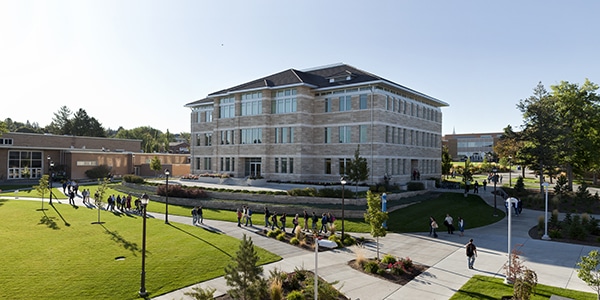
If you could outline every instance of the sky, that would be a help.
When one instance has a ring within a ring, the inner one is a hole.
[[[600,1],[563,1],[547,0],[517,1],[390,1],[320,0],[292,1],[272,0],[209,1],[97,0],[55,1],[0,0],[0,120],[37,122],[42,127],[48,125],[60,107],[65,106],[74,112],[83,109],[108,129],[150,126],[166,133],[190,132],[190,109],[183,106],[211,93],[288,69],[300,70],[339,63],[345,63],[444,101],[442,134],[500,132],[508,125],[518,130],[524,121],[516,105],[533,94],[533,88],[540,82],[548,88],[563,81],[581,84],[587,79],[600,84],[599,29]]]

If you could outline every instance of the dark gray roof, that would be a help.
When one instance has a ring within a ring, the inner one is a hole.
[[[208,101],[214,96],[251,90],[259,90],[263,88],[269,88],[294,85],[307,85],[318,89],[372,82],[379,81],[387,82],[389,84],[422,96],[443,104],[448,105],[441,101],[393,82],[383,78],[361,70],[346,64],[338,64],[301,71],[294,69],[290,69],[258,79],[239,85],[208,94],[207,98],[198,100],[187,104],[188,107]],[[350,76],[350,80],[339,80],[330,81],[331,78],[347,77]]]

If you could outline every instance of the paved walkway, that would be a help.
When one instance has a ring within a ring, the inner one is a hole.
[[[410,257],[413,261],[430,266],[428,270],[406,285],[402,286],[356,271],[346,264],[355,257],[354,248],[327,251],[318,253],[318,274],[328,282],[339,281],[337,288],[351,299],[448,299],[466,282],[475,274],[504,278],[503,267],[507,260],[508,243],[507,238],[507,217],[497,223],[474,229],[467,228],[462,238],[458,234],[450,235],[442,231],[437,239],[429,237],[427,233],[398,234],[389,232],[386,237],[380,238],[380,255],[387,253],[401,257]],[[593,290],[577,277],[576,264],[581,256],[588,254],[595,247],[531,239],[528,235],[529,229],[537,224],[537,219],[543,212],[524,209],[522,215],[512,217],[512,246],[519,247],[526,266],[538,273],[538,283],[565,288],[593,292]],[[266,249],[283,257],[282,260],[264,266],[264,273],[269,275],[269,270],[276,268],[288,272],[300,267],[309,270],[315,270],[315,253],[253,233],[262,229],[261,227],[237,227],[235,223],[211,220],[204,220],[208,229],[221,231],[226,234],[241,239],[244,233],[251,237],[255,245]],[[196,286],[217,288],[216,296],[224,294],[228,289],[223,276],[153,298],[158,300],[185,299],[194,299],[184,294]],[[479,254],[475,263],[475,269],[468,269],[464,247],[470,238],[474,239]],[[480,188],[480,196],[493,207],[494,198],[489,188],[485,192]],[[179,216],[169,215],[169,221],[191,224],[191,218]],[[376,257],[374,244],[368,244],[364,251],[368,251],[367,257]],[[165,218],[161,214],[151,213],[154,218]],[[502,199],[497,197],[498,208],[503,206]],[[76,198],[79,205],[82,199]]]
[[[413,261],[430,266],[428,270],[406,285],[402,286],[382,280],[355,270],[347,265],[348,261],[355,259],[354,248],[322,252],[318,253],[318,275],[330,282],[339,281],[337,287],[346,295],[352,299],[448,299],[475,274],[504,278],[504,266],[507,261],[508,233],[507,217],[502,220],[492,225],[465,231],[463,238],[456,234],[450,235],[442,231],[437,239],[429,237],[427,233],[400,234],[388,233],[386,237],[380,238],[380,253],[387,253],[401,257],[410,257]],[[588,254],[595,247],[531,239],[528,234],[529,229],[537,224],[537,219],[543,212],[524,209],[521,215],[512,217],[512,245],[519,248],[526,266],[538,273],[538,283],[564,288],[592,292],[594,291],[577,277],[576,264],[581,256]],[[255,244],[283,257],[283,260],[264,266],[265,274],[269,274],[269,270],[276,268],[285,271],[293,271],[297,266],[314,271],[315,261],[315,254],[275,240],[258,235],[250,235]],[[242,235],[262,228],[238,228],[234,223],[206,220],[207,224],[241,240]],[[474,239],[479,254],[475,263],[475,269],[468,269],[464,247],[470,238]],[[205,287],[209,286],[217,289],[216,295],[221,295],[228,290],[223,276],[194,286]],[[192,286],[153,298],[158,300],[185,299],[193,299],[183,294],[192,290]],[[490,189],[486,191],[480,190],[480,196],[493,207],[494,198]],[[190,223],[190,218],[169,216],[171,221]],[[376,257],[374,245],[367,245],[368,257]],[[498,208],[503,206],[503,198],[497,197]]]

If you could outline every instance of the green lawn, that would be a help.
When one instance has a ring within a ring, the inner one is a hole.
[[[465,221],[466,229],[488,225],[501,220],[505,215],[503,210],[497,209],[497,217],[493,217],[493,208],[489,207],[480,197],[470,194],[466,199],[462,193],[443,193],[439,197],[422,201],[417,205],[413,205],[391,212],[387,224],[390,231],[399,233],[410,232],[429,232],[429,216],[433,215],[441,225],[447,212],[456,220],[461,216]],[[227,210],[211,209],[204,208],[203,212],[204,218],[208,219],[237,222],[237,218],[235,212]],[[362,219],[355,219],[349,218],[344,221],[344,227],[346,232],[370,232],[370,226]],[[169,214],[187,216],[191,216],[191,207],[169,205]],[[148,207],[148,211],[165,213],[165,204],[151,201]],[[254,211],[252,219],[255,225],[264,225],[264,213]],[[341,230],[341,220],[339,215],[335,222],[337,230]],[[291,226],[291,217],[286,225]],[[498,207],[503,208],[501,200]]]
[[[500,299],[504,296],[511,296],[513,292],[512,285],[507,285],[503,283],[503,279],[479,275],[475,275],[456,292],[450,299],[455,300],[484,299]],[[549,299],[553,295],[555,295],[571,299],[586,300],[586,299],[593,300],[597,299],[597,294],[589,293],[538,284],[531,298],[533,300]]]
[[[97,210],[65,205],[45,206],[46,210],[41,211],[38,201],[24,201],[0,200],[0,252],[4,257],[0,275],[0,299],[114,299],[137,299],[140,286],[142,218],[134,215],[115,214],[101,210],[101,219],[105,224],[90,224],[97,220]],[[177,223],[167,225],[161,220],[147,219],[147,232],[146,288],[152,297],[199,282],[222,276],[224,268],[238,249],[239,240],[222,234],[212,233],[201,228]],[[280,260],[278,256],[262,249],[257,249],[262,264]],[[123,256],[124,260],[114,259]]]

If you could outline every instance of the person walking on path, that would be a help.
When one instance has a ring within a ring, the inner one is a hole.
[[[266,205],[264,208],[265,227],[272,227],[269,221],[271,216],[270,213],[270,212]]]
[[[474,184],[474,193],[478,193],[479,185],[478,181],[476,180]]]
[[[483,190],[486,191],[487,182],[485,178],[482,183],[483,187]]]
[[[434,238],[437,238],[438,236],[436,232],[437,228],[439,227],[434,217],[432,216],[430,216],[430,237],[432,234]]]
[[[238,222],[237,226],[240,227],[241,227],[241,223],[242,213],[240,209],[241,208],[238,208],[236,214],[237,212],[237,218]]]
[[[453,218],[448,214],[447,214],[444,220],[444,224],[447,228],[448,235],[449,234],[453,234],[454,229],[453,222]]]
[[[202,206],[198,206],[197,211],[197,219],[199,222],[199,224],[203,224],[203,210]]]
[[[271,230],[274,230],[275,227],[278,227],[277,218],[277,212],[273,212],[273,214],[271,216]]]
[[[316,215],[314,211],[312,213],[311,219],[312,225],[311,223],[312,227],[312,231],[315,232],[316,232],[317,228],[318,219],[319,219],[317,215]]]
[[[475,244],[473,243],[473,239],[470,239],[469,243],[466,244],[466,253],[468,260],[468,268],[470,269],[474,269],[474,262],[477,255],[477,252]]]
[[[463,218],[459,216],[458,219],[458,225],[460,233],[461,238],[463,235],[464,237],[464,219],[461,219]]]
[[[285,230],[286,217],[286,213],[285,212],[281,214],[280,220],[281,224],[281,228],[283,232],[287,232]]]
[[[304,226],[303,230],[305,231],[309,231],[308,224],[309,215],[307,211],[305,210],[304,209],[303,216],[304,222]]]
[[[327,227],[328,221],[327,214],[325,213],[322,214],[321,223],[321,227],[319,231],[319,233],[324,232],[322,233],[327,233]]]
[[[250,207],[248,205],[246,208],[246,219],[245,226],[249,226],[247,225],[250,224],[250,226],[253,226],[252,219],[252,215],[253,213]]]
[[[295,214],[295,216],[292,222],[293,223],[293,227],[291,232],[294,233],[295,233],[297,227],[300,228],[299,223],[299,215],[297,214]]]
[[[194,207],[191,212],[193,218],[192,223],[193,225],[197,225],[198,218],[197,215],[197,207]]]

